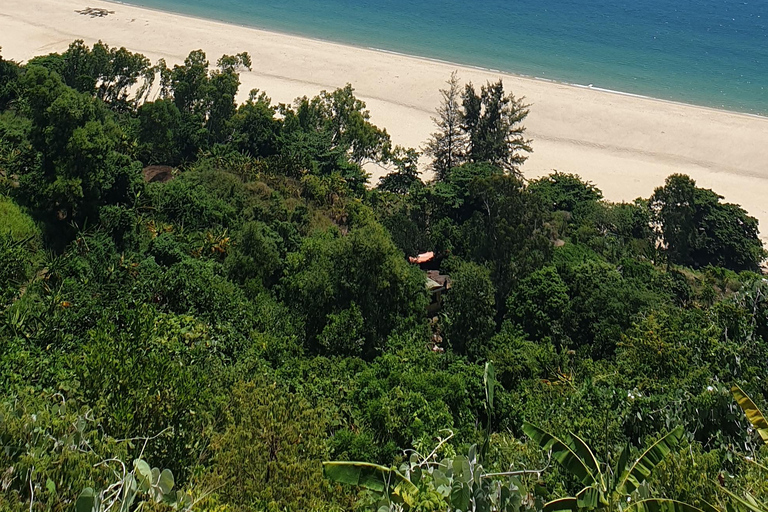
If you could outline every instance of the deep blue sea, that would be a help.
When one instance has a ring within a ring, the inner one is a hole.
[[[350,44],[405,53],[559,81],[744,112],[768,115],[768,0],[129,0],[129,3],[250,26]]]

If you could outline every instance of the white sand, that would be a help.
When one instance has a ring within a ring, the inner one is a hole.
[[[459,71],[460,80],[481,83],[503,77],[506,89],[526,98],[533,106],[526,124],[535,149],[522,171],[530,178],[556,170],[576,173],[598,185],[610,200],[628,200],[647,196],[672,173],[687,173],[703,185],[740,204],[764,226],[768,223],[768,118],[757,117],[552,83],[286,35],[96,0],[2,0],[0,7],[0,41],[3,57],[23,61],[37,55],[64,50],[73,39],[83,39],[89,44],[98,40],[144,54],[154,60],[164,58],[171,64],[181,62],[190,50],[202,48],[212,62],[225,53],[249,52],[253,60],[253,71],[242,74],[241,98],[253,87],[266,91],[275,102],[289,102],[296,98],[352,83],[358,96],[366,102],[376,124],[387,129],[395,143],[420,148],[433,129],[431,117],[440,100],[439,91],[454,69]],[[74,12],[87,7],[105,8],[116,12],[104,18],[91,18]]]

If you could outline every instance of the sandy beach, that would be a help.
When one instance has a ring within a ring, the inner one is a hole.
[[[74,38],[93,43],[99,40],[145,54],[154,61],[164,57],[169,64],[180,63],[191,49],[204,49],[212,62],[225,53],[250,52],[254,71],[242,73],[241,98],[254,88],[266,91],[274,102],[290,102],[295,98],[351,83],[370,110],[374,123],[387,129],[395,143],[420,148],[433,130],[431,117],[440,100],[439,90],[455,69],[461,80],[478,83],[503,78],[506,88],[533,104],[526,125],[535,150],[522,170],[529,179],[555,170],[577,173],[602,189],[608,199],[619,201],[649,196],[671,173],[684,173],[743,207],[765,227],[768,223],[768,119],[514,76],[384,52],[341,45],[96,0],[3,0],[0,10],[0,44],[4,58],[24,61],[36,55],[65,50]],[[104,8],[115,12],[103,18],[92,18],[74,12],[87,7]],[[768,226],[763,228],[763,237],[768,241]]]

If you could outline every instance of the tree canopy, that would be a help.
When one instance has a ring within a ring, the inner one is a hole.
[[[529,113],[529,105],[525,104],[524,98],[517,98],[512,94],[506,94],[501,80],[483,85],[478,93],[473,83],[466,84],[462,92],[457,74],[453,73],[447,84],[448,88],[441,90],[442,100],[437,109],[437,116],[433,120],[438,129],[426,144],[425,153],[432,158],[431,168],[434,172],[436,179],[442,181],[453,168],[465,163],[488,163],[513,174],[519,174],[521,166],[528,157],[523,153],[532,153],[531,140],[525,138],[525,128],[522,124]]]
[[[0,59],[0,511],[341,511],[483,511],[764,512],[767,492],[760,408],[768,402],[768,283],[759,269],[764,256],[756,219],[685,175],[671,176],[651,197],[624,204],[606,201],[597,185],[563,172],[525,181],[521,166],[530,145],[521,126],[529,107],[493,82],[478,89],[451,78],[438,114],[438,132],[425,150],[436,176],[422,181],[418,150],[394,146],[385,130],[376,126],[351,85],[278,106],[257,89],[238,105],[239,74],[253,65],[248,54],[220,57],[213,66],[199,49],[173,67],[121,49],[76,42],[66,51],[18,64]],[[389,172],[373,188],[364,166],[371,163]],[[409,257],[432,252],[415,265]]]
[[[756,270],[766,255],[759,237],[757,220],[737,205],[720,202],[723,198],[712,191],[696,187],[696,182],[685,175],[674,175],[667,178],[664,186],[656,189],[651,199],[651,205],[660,228],[669,262],[699,268],[709,265],[723,267],[738,271],[743,270]]]

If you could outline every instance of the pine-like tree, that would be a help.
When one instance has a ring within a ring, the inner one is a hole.
[[[467,139],[466,157],[468,161],[491,163],[513,174],[518,175],[520,166],[528,159],[523,153],[532,153],[531,141],[524,136],[525,128],[522,123],[529,113],[529,105],[524,102],[524,98],[517,99],[513,94],[505,95],[502,81],[482,86],[479,96],[471,83],[466,86],[462,96],[463,115],[461,128]]]
[[[467,84],[462,91],[455,71],[451,76],[446,89],[441,89],[442,101],[433,120],[438,129],[430,138],[424,149],[424,153],[433,159],[430,167],[437,181],[444,181],[451,169],[468,162],[478,163],[485,162],[490,163],[512,174],[519,175],[520,166],[528,159],[525,153],[532,153],[531,141],[524,136],[525,128],[522,123],[529,113],[529,104],[511,94],[505,95],[502,81],[483,85],[478,93],[472,83]]]
[[[462,126],[463,115],[461,102],[459,80],[456,72],[453,72],[450,79],[446,82],[449,87],[440,90],[442,97],[442,103],[437,109],[437,117],[432,117],[439,130],[433,133],[424,149],[424,153],[433,159],[430,168],[435,174],[435,180],[443,181],[451,169],[465,162],[465,152],[467,141]]]

